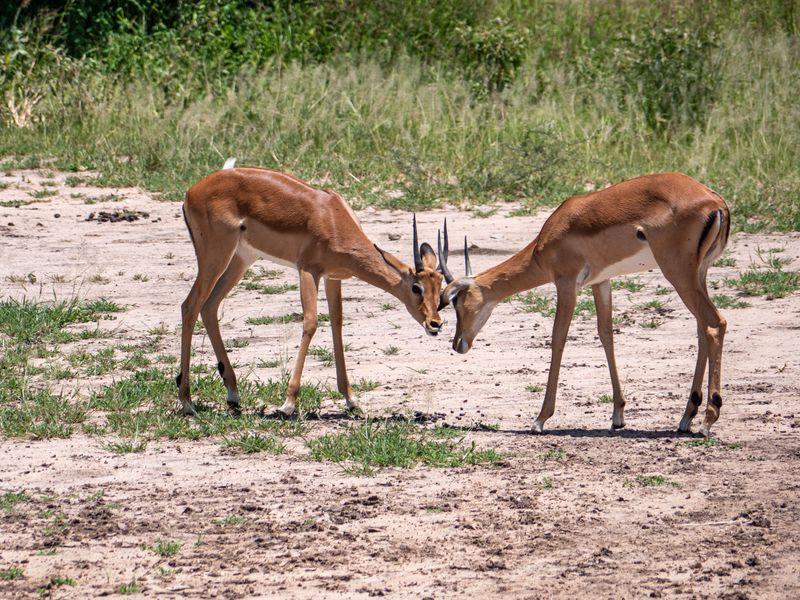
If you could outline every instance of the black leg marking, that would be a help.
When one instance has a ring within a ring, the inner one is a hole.
[[[218,362],[218,370],[221,377],[225,374],[224,373],[225,368],[223,363],[222,362]]]
[[[176,386],[177,387],[179,388],[181,384],[182,378],[182,373],[179,372],[175,378]]]
[[[702,395],[700,392],[696,391],[692,391],[690,398],[691,401],[694,406],[699,407],[702,403]]]
[[[722,399],[720,394],[716,392],[714,392],[709,402],[713,406],[718,410],[721,408],[722,404]]]

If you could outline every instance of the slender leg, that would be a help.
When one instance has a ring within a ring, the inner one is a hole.
[[[624,417],[625,400],[620,386],[614,351],[612,314],[612,297],[610,281],[608,280],[592,286],[593,294],[597,312],[597,323],[598,333],[605,352],[610,373],[613,395],[613,405],[612,428],[621,428],[625,426]]]
[[[703,396],[702,390],[708,358],[708,347],[705,332],[698,321],[697,325],[698,347],[698,352],[696,366],[690,396],[685,411],[678,428],[679,432],[688,433],[691,431],[691,424],[701,405]]]
[[[545,421],[553,415],[561,360],[569,327],[571,322],[577,299],[577,291],[574,279],[569,281],[557,282],[557,306],[553,330],[550,368],[545,396],[539,415],[533,425],[533,432],[542,433]]]
[[[724,337],[728,323],[719,313],[707,294],[703,294],[700,303],[700,311],[705,322],[706,345],[708,349],[709,363],[708,398],[704,421],[699,431],[703,436],[709,436],[711,426],[718,420],[722,404],[721,389],[722,355]]]
[[[308,271],[300,270],[300,290],[303,313],[303,333],[293,373],[288,386],[286,399],[279,411],[287,416],[291,415],[295,410],[300,389],[300,380],[309,346],[317,328],[317,301],[319,277]]]
[[[711,425],[718,419],[722,402],[720,387],[722,360],[722,346],[727,322],[719,313],[707,293],[705,282],[705,271],[695,270],[695,276],[687,275],[676,269],[663,265],[662,270],[665,276],[672,284],[687,307],[697,320],[698,336],[698,358],[689,403],[679,426],[680,431],[690,431],[691,420],[699,407],[702,399],[699,390],[702,384],[704,367],[707,355],[709,367],[708,402],[704,422],[699,431],[708,437]]]
[[[231,261],[228,267],[217,282],[213,290],[201,310],[201,317],[207,332],[218,362],[218,369],[227,389],[227,401],[228,411],[234,416],[238,416],[240,412],[240,403],[235,373],[229,360],[219,328],[218,310],[222,301],[241,278],[250,265],[237,254]]]
[[[325,288],[330,317],[333,341],[338,391],[344,396],[347,409],[360,409],[353,397],[346,369],[342,331],[343,317],[341,287],[341,280],[325,279]]]
[[[217,282],[230,263],[236,248],[238,232],[226,235],[221,235],[215,239],[215,246],[214,251],[198,248],[198,275],[186,299],[182,305],[182,324],[180,372],[176,379],[179,390],[179,397],[181,401],[183,414],[188,415],[195,414],[195,408],[191,401],[190,392],[189,370],[193,330],[199,313]]]

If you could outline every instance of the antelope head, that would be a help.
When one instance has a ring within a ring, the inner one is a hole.
[[[401,276],[403,284],[403,292],[398,296],[404,303],[408,311],[415,320],[421,324],[429,335],[436,336],[442,328],[442,320],[439,315],[438,308],[443,280],[451,281],[446,263],[448,247],[447,225],[445,219],[444,228],[444,249],[441,242],[441,231],[438,240],[439,249],[437,265],[437,255],[428,243],[419,244],[416,219],[414,214],[413,221],[413,269],[389,253],[382,250],[376,245],[385,262]]]
[[[495,305],[486,301],[482,290],[478,285],[473,277],[469,257],[467,239],[465,235],[464,244],[465,276],[456,280],[449,272],[445,275],[448,285],[442,292],[438,309],[441,310],[451,303],[456,311],[457,323],[452,345],[453,349],[457,352],[463,354],[469,351],[476,336],[488,319]]]

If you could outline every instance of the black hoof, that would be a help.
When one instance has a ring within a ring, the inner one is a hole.
[[[239,403],[228,403],[227,407],[228,409],[228,414],[232,417],[240,417],[242,413]]]
[[[612,422],[612,429],[615,430],[621,429],[625,427],[625,424],[619,424],[619,425]]]
[[[277,409],[270,412],[267,412],[266,406],[258,412],[259,417],[266,419],[285,421],[293,420],[297,419],[295,415],[287,415],[283,412]]]
[[[196,416],[197,412],[196,408],[193,403],[184,403],[181,409],[180,414],[184,416]]]

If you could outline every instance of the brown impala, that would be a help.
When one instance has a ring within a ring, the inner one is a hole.
[[[436,255],[428,243],[418,244],[415,217],[413,223],[413,269],[368,240],[350,206],[335,192],[317,189],[291,175],[261,168],[233,168],[235,161],[229,158],[222,170],[209,175],[188,190],[183,207],[185,220],[193,242],[198,264],[197,277],[182,307],[181,364],[176,380],[184,414],[193,414],[195,410],[190,397],[189,370],[193,327],[200,313],[218,361],[218,369],[226,387],[229,411],[236,414],[240,411],[236,377],[225,350],[218,323],[218,306],[254,261],[261,258],[298,268],[303,318],[302,339],[285,401],[279,411],[288,416],[295,410],[305,358],[317,325],[317,299],[319,280],[324,279],[333,337],[338,390],[344,397],[348,408],[357,408],[347,377],[342,339],[342,305],[341,280],[356,277],[391,294],[403,302],[411,315],[431,335],[437,335],[442,325],[437,308],[447,255],[440,250],[438,270]]]
[[[688,176],[678,173],[663,173],[639,177],[596,192],[569,198],[548,218],[537,237],[526,247],[502,263],[472,277],[468,267],[467,276],[450,283],[442,294],[439,310],[453,302],[458,320],[452,348],[460,353],[468,353],[476,336],[498,303],[513,294],[552,282],[557,289],[557,306],[552,337],[552,355],[546,392],[541,410],[533,426],[534,432],[542,432],[545,421],[553,415],[561,359],[579,289],[591,284],[596,307],[598,330],[610,370],[614,404],[612,422],[614,429],[623,427],[625,402],[618,378],[613,347],[611,288],[610,281],[613,277],[659,268],[696,319],[699,347],[691,394],[678,430],[688,432],[702,402],[702,387],[707,361],[709,366],[708,399],[705,418],[700,430],[705,436],[719,416],[722,400],[720,393],[722,350],[726,322],[707,295],[706,278],[708,268],[723,251],[728,240],[730,225],[729,208],[718,194]]]

